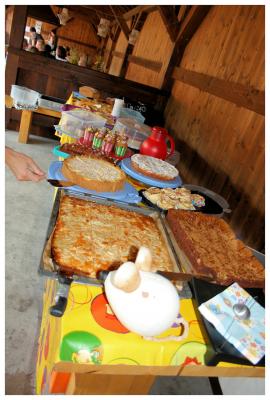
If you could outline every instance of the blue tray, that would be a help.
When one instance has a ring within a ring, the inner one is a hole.
[[[133,186],[126,182],[123,190],[115,192],[99,192],[91,190],[86,189],[79,186],[74,185],[67,188],[68,189],[82,193],[90,194],[97,197],[113,199],[121,202],[130,203],[138,203],[142,200],[137,191]],[[48,172],[48,179],[66,180],[61,171],[62,167],[62,161],[55,161],[50,164]]]
[[[163,188],[176,188],[182,185],[182,181],[180,177],[178,175],[175,179],[167,181],[155,179],[147,176],[134,170],[131,165],[131,159],[129,158],[125,158],[127,159],[122,160],[120,164],[121,167],[124,172],[133,178],[146,184],[152,186]]]
[[[53,154],[59,157],[61,157],[65,159],[69,157],[70,155],[67,153],[60,151],[60,149],[61,145],[56,146],[54,147],[52,153],[53,151]]]

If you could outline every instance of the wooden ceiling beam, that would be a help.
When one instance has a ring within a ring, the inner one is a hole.
[[[172,42],[175,42],[176,40],[180,25],[180,24],[175,13],[175,11],[174,6],[168,6],[170,5],[166,6],[157,6],[159,12],[164,24]]]
[[[201,24],[211,8],[211,6],[192,6],[185,18],[180,26],[180,29],[176,39],[174,49],[165,75],[163,84],[162,88],[166,90],[171,91],[173,80],[172,75],[174,68],[179,66],[181,60],[184,53],[186,47],[198,28]]]
[[[122,17],[126,20],[128,20],[140,13],[145,12],[145,13],[149,13],[157,10],[157,6],[153,5],[148,5],[146,6],[143,5],[135,7],[133,9],[123,14]]]
[[[122,16],[116,14],[114,10],[113,6],[110,6],[110,7],[115,18],[117,22],[124,34],[127,40],[129,39],[130,30],[129,29],[125,21],[122,17]]]

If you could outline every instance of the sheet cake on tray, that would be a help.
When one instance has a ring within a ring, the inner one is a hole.
[[[170,253],[166,239],[159,226],[159,221],[151,216],[142,214],[113,205],[109,205],[70,196],[62,196],[59,211],[52,238],[51,251],[53,259],[61,271],[71,275],[75,274],[95,278],[98,271],[104,269],[114,269],[124,262],[135,259],[138,250],[141,245],[149,247],[153,256],[153,269],[176,271],[177,265]]]
[[[263,288],[265,281],[265,273],[264,268],[252,253],[250,249],[246,247],[242,241],[237,239],[234,233],[228,224],[222,219],[200,213],[193,213],[189,211],[177,210],[169,209],[167,216],[167,221],[170,228],[174,235],[175,241],[179,248],[180,258],[183,264],[187,265],[190,273],[191,269],[195,272],[207,275],[212,279],[213,283],[226,286],[236,282],[241,286],[245,288]]]

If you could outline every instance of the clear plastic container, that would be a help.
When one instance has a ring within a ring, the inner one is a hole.
[[[129,138],[128,143],[128,147],[138,150],[140,149],[140,147],[144,140],[148,138],[148,137],[151,133],[151,128],[147,125],[140,123],[134,119],[128,118],[119,118],[116,123],[114,127],[113,131],[122,132],[124,131],[125,133],[128,137]]]
[[[19,109],[36,110],[38,107],[38,101],[41,96],[41,94],[36,91],[27,88],[22,86],[16,85],[12,85],[11,92],[10,94],[13,100],[14,108]]]
[[[54,100],[44,96],[38,99],[39,108],[40,107],[46,108],[48,109],[57,111],[61,112],[63,104],[63,103],[55,101]]]
[[[63,111],[60,126],[61,124],[61,132],[74,138],[78,139],[84,136],[84,132],[86,128],[94,127],[99,128],[105,127],[106,119],[99,116],[89,111],[78,109],[67,111]]]
[[[143,124],[145,120],[145,117],[139,112],[135,110],[128,108],[122,107],[120,113],[120,118],[131,118],[137,120],[139,124],[140,123]]]

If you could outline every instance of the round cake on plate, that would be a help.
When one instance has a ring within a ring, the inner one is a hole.
[[[134,154],[131,158],[131,165],[134,170],[152,178],[162,180],[172,180],[176,178],[179,174],[178,170],[175,167],[163,160],[149,156],[138,154]]]
[[[62,175],[70,181],[75,184],[87,189],[99,192],[115,192],[123,189],[125,184],[126,175],[119,167],[115,166],[110,162],[105,160],[89,156],[73,156],[64,160],[62,168]]]

